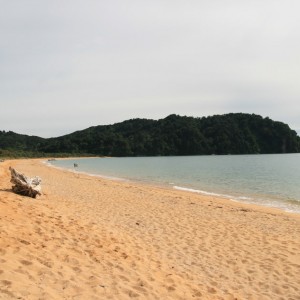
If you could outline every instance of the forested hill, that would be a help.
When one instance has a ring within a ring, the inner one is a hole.
[[[230,114],[198,118],[172,115],[158,121],[146,119],[133,119],[112,125],[97,126],[56,138],[45,139],[16,134],[12,132],[0,132],[0,155],[11,152],[29,153],[33,156],[68,154],[72,155],[87,154],[107,156],[146,156],[169,155],[250,154],[262,153],[293,153],[300,152],[300,139],[296,132],[286,124],[253,114],[232,113]]]

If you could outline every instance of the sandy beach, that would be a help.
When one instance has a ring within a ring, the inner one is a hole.
[[[40,160],[16,160],[1,162],[0,167],[0,299],[209,299],[300,299],[300,216],[273,209],[239,203],[213,197],[127,182],[119,182],[70,172],[49,167]],[[9,165],[29,176],[40,176],[42,180],[42,195],[35,199],[13,194],[11,189]]]

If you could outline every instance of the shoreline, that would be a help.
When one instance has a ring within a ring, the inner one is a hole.
[[[140,180],[120,177],[116,177],[102,174],[90,173],[90,172],[74,170],[70,168],[57,166],[53,165],[51,162],[43,161],[48,166],[53,167],[61,170],[65,170],[73,173],[85,175],[114,181],[123,182],[131,182],[132,184],[143,185],[155,188],[156,187],[165,189],[176,190],[194,194],[197,194],[201,196],[215,197],[227,201],[233,202],[237,202],[243,204],[266,208],[273,209],[292,214],[300,215],[300,205],[297,200],[292,200],[294,208],[290,208],[285,204],[278,200],[265,199],[261,201],[269,201],[269,202],[260,203],[258,202],[259,198],[252,198],[248,195],[242,194],[233,196],[233,195],[222,194],[181,186],[174,185],[170,185],[166,183],[162,183],[144,180]],[[86,157],[72,157],[70,158],[64,158],[61,160],[71,160],[90,159]],[[271,203],[270,201],[275,201],[275,204]],[[109,157],[100,157],[103,158],[111,158]]]
[[[0,271],[0,299],[40,299],[129,299],[133,297],[143,299],[299,299],[300,285],[298,279],[300,275],[300,217],[277,209],[263,207],[180,191],[129,182],[121,182],[50,168],[39,160],[10,160],[0,165],[0,246],[2,267]],[[10,189],[8,168],[9,164],[28,176],[41,176],[43,196],[33,199],[13,194]]]

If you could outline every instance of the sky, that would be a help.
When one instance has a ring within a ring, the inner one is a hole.
[[[24,134],[46,137],[55,137],[97,125],[111,124],[134,118],[160,119],[172,114],[198,117],[235,112],[253,113],[289,124],[291,128],[300,132],[300,25],[299,18],[300,0],[225,0],[153,0],[149,1],[125,0],[43,0],[0,0],[0,130],[9,130]]]

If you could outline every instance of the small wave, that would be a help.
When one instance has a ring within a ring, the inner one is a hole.
[[[211,192],[204,191],[202,190],[198,190],[190,188],[188,188],[177,186],[173,186],[174,189],[185,191],[196,193],[202,194],[204,195],[215,196],[219,197],[232,198],[232,196],[224,194],[220,194]]]
[[[235,198],[238,200],[253,200],[253,198],[248,197],[244,196],[240,196]]]
[[[92,173],[86,172],[77,172],[79,173],[94,177],[99,177],[99,178],[111,180],[116,181],[122,181],[126,182],[130,180],[127,179],[118,177],[110,176],[99,174]]]
[[[274,201],[266,199],[254,198],[243,196],[233,196],[225,194],[221,194],[195,189],[177,186],[173,186],[174,189],[179,190],[196,193],[204,195],[213,196],[224,198],[228,199],[235,202],[243,202],[245,203],[258,205],[260,206],[271,207],[283,210],[289,213],[300,213],[300,208],[299,201],[295,200],[290,200],[286,202]]]

